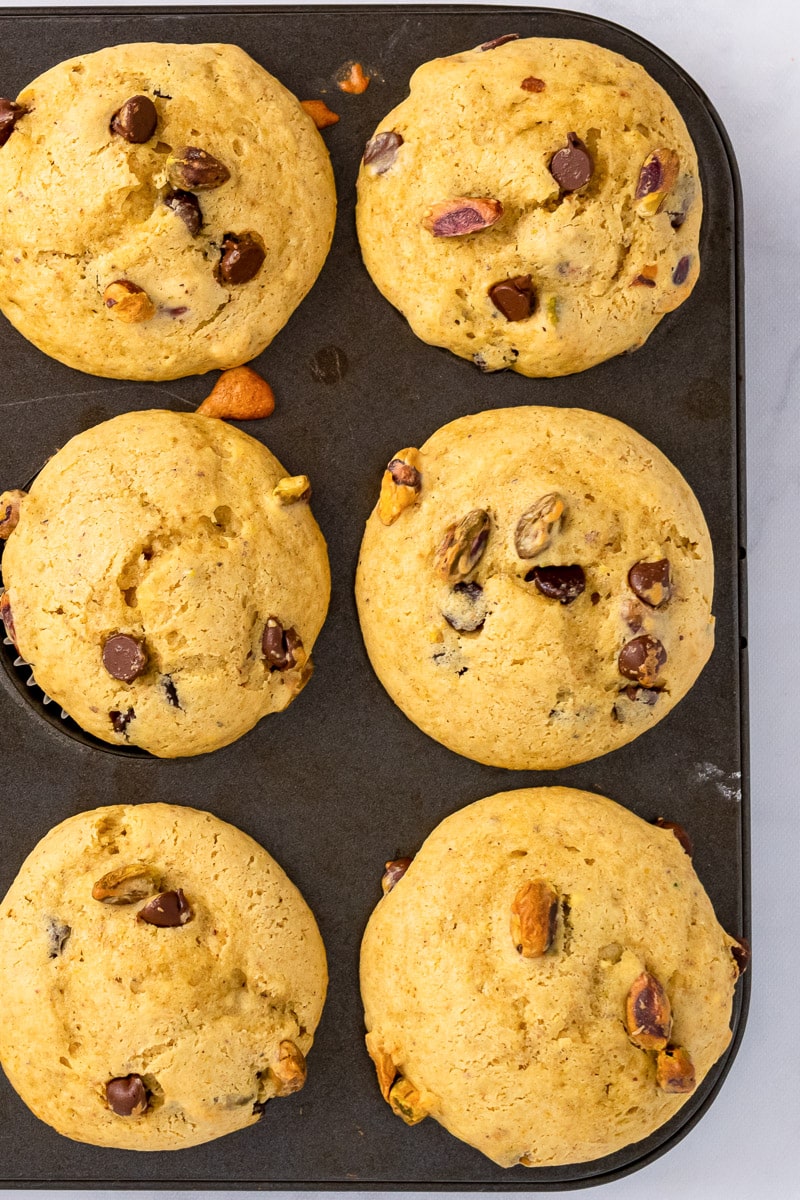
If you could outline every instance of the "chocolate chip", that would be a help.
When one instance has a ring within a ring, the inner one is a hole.
[[[420,472],[417,468],[399,458],[395,458],[388,463],[387,469],[391,476],[394,483],[400,486],[410,487],[418,491],[421,487],[422,479]]]
[[[371,166],[375,174],[381,175],[387,172],[393,164],[395,160],[400,147],[404,142],[403,136],[394,131],[386,131],[376,135],[367,142],[363,156],[363,161],[365,165]]]
[[[572,603],[585,589],[585,574],[582,567],[575,565],[568,566],[555,566],[535,567],[524,576],[527,582],[533,581],[538,591],[547,598],[557,600],[564,605]]]
[[[656,608],[668,602],[672,594],[669,559],[662,559],[652,562],[637,562],[630,569],[628,576],[629,585],[638,598],[651,607]]]
[[[266,257],[264,249],[255,236],[249,233],[238,235],[229,233],[224,235],[220,262],[218,270],[221,280],[230,285],[239,285],[252,280],[258,273]]]
[[[520,86],[524,90],[531,93],[540,93],[544,90],[546,85],[544,81],[534,76],[529,76],[523,80]]]
[[[651,288],[656,288],[656,280],[653,278],[640,273],[633,280],[632,286],[645,286]]]
[[[646,687],[651,687],[657,682],[660,670],[667,661],[667,654],[660,640],[644,633],[624,645],[618,657],[618,668],[622,675],[639,683]]]
[[[494,284],[489,290],[489,295],[494,305],[508,321],[519,321],[528,318],[535,308],[535,298],[530,274],[511,278]]]
[[[385,871],[381,883],[383,894],[388,894],[396,885],[404,875],[412,863],[413,859],[409,857],[404,857],[390,861],[385,864]]]
[[[685,256],[680,259],[673,272],[672,277],[673,284],[677,286],[682,285],[686,280],[689,273],[691,262],[691,256]]]
[[[141,642],[132,636],[124,634],[114,634],[103,645],[102,658],[103,664],[108,673],[114,678],[127,683],[132,682],[144,672],[147,666],[147,655]]]
[[[3,592],[0,596],[0,616],[8,636],[17,647],[15,626],[9,597],[7,592]]]
[[[660,694],[660,690],[633,685],[629,685],[622,689],[622,694],[626,695],[632,702],[637,702],[646,704],[651,707],[656,703]]]
[[[169,704],[174,707],[181,708],[176,688],[174,683],[171,677],[167,676],[164,680],[164,688]]]
[[[679,823],[666,819],[662,817],[658,817],[653,823],[660,828],[671,830],[674,835],[690,859],[693,855],[693,845],[691,837],[685,829]]]
[[[192,237],[196,237],[202,228],[203,222],[202,214],[198,198],[191,192],[176,189],[168,192],[163,201],[184,223]]]
[[[157,927],[172,928],[185,925],[193,917],[193,911],[181,889],[175,891],[169,891],[162,893],[146,903],[136,916],[138,920]]]
[[[294,667],[299,660],[298,650],[302,650],[302,642],[293,627],[285,630],[279,620],[272,615],[267,621],[262,638],[262,651],[270,671],[283,671]]]
[[[61,922],[55,918],[47,918],[48,959],[55,959],[62,954],[64,947],[70,936],[72,931],[70,926]]]
[[[130,143],[139,144],[147,142],[154,134],[158,119],[157,111],[151,99],[144,95],[136,95],[127,100],[113,116],[110,125],[111,132],[120,136]]]
[[[327,385],[333,385],[339,383],[347,373],[349,364],[345,352],[333,344],[321,348],[315,355],[311,363],[311,373],[315,380]]]
[[[28,110],[7,98],[0,96],[0,147],[5,145],[19,120]]]
[[[484,627],[486,616],[486,606],[481,585],[473,581],[456,583],[442,609],[442,615],[449,625],[458,632],[477,632]]]
[[[731,947],[731,953],[737,966],[739,975],[740,976],[744,973],[749,965],[751,958],[751,948],[748,940],[742,937],[736,939],[736,944]]]
[[[112,710],[109,714],[114,731],[118,733],[127,736],[127,727],[131,720],[135,719],[135,710],[131,707],[126,711]]]
[[[563,191],[570,193],[580,189],[591,179],[594,168],[593,161],[584,143],[573,131],[567,135],[567,146],[557,151],[551,160],[549,170]]]
[[[491,50],[509,42],[520,39],[520,36],[517,32],[512,34],[504,35],[480,45],[478,49],[483,52]]]
[[[139,1075],[132,1074],[127,1076],[111,1079],[106,1085],[106,1099],[110,1109],[118,1115],[125,1117],[138,1117],[146,1111],[149,1105],[149,1097],[143,1081]]]
[[[594,592],[590,594],[590,599],[593,606],[596,606],[599,602],[601,598],[599,592]]]

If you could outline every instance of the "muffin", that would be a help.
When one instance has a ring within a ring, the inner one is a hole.
[[[362,632],[373,667],[392,699],[424,732],[460,754],[488,764],[516,769],[555,769],[602,755],[627,743],[660,721],[691,688],[713,649],[713,557],[708,531],[699,505],[684,478],[658,450],[630,428],[602,414],[574,409],[524,407],[476,413],[443,426],[419,449],[402,449],[387,466],[378,503],[367,523],[358,564],[356,592]]]
[[[334,227],[336,201],[332,171],[323,139],[295,97],[237,46],[145,43],[110,47],[60,63],[25,88],[15,102],[0,99],[0,308],[20,332],[48,355],[90,374],[130,379],[163,380],[239,365],[259,354],[271,342],[313,284],[326,258]]]
[[[325,543],[308,505],[309,483],[305,476],[290,476],[265,446],[219,419],[157,410],[124,414],[77,435],[46,464],[27,494],[14,496],[6,510],[16,508],[1,564],[5,589],[0,606],[8,632],[41,688],[87,732],[109,743],[140,747],[163,758],[199,754],[227,745],[252,728],[264,715],[285,710],[307,681],[312,671],[311,652],[326,615],[331,584]]]
[[[366,147],[358,181],[358,232],[365,265],[382,294],[403,313],[418,338],[474,361],[484,372],[510,368],[529,376],[558,376],[580,371],[642,345],[662,318],[688,298],[698,277],[702,200],[696,152],[682,118],[668,95],[639,65],[600,46],[573,40],[511,37],[421,65],[411,78],[409,96],[383,119]]]
[[[387,864],[383,896],[368,923],[361,951],[361,984],[369,1048],[384,1098],[410,1126],[429,1116],[500,1165],[552,1166],[593,1161],[648,1136],[677,1113],[729,1045],[733,990],[739,973],[740,945],[721,928],[686,851],[670,830],[650,825],[610,800],[571,788],[542,788],[507,792],[476,802],[440,823],[413,859]]]
[[[29,855],[0,907],[0,987],[3,997],[0,1061],[12,1085],[36,1115],[63,1135],[90,1144],[136,1150],[175,1150],[205,1142],[257,1122],[269,1100],[300,1090],[306,1079],[305,1059],[322,1012],[327,983],[325,952],[313,915],[295,886],[265,850],[244,833],[206,812],[165,804],[105,807],[71,817],[49,832]]]

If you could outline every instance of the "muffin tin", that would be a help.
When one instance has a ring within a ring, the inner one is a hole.
[[[596,18],[547,9],[363,7],[353,8],[5,10],[0,17],[0,77],[9,96],[64,57],[131,40],[236,42],[303,99],[322,97],[342,118],[324,133],[336,171],[340,208],[332,252],[315,288],[255,365],[276,389],[276,414],[243,427],[267,443],[291,472],[307,472],[314,486],[313,510],[329,542],[333,580],[331,612],[315,649],[316,676],[286,713],[269,718],[239,742],[208,757],[164,762],[97,743],[45,705],[10,646],[0,646],[0,704],[6,795],[0,893],[7,889],[26,854],[51,826],[77,811],[103,804],[163,800],[209,809],[262,841],[299,887],[317,916],[329,955],[330,991],[302,1094],[267,1110],[259,1125],[190,1151],[136,1155],[70,1142],[36,1120],[4,1080],[0,1080],[0,1187],[55,1187],[522,1189],[553,1190],[607,1181],[640,1167],[676,1143],[712,1103],[744,1031],[750,976],[737,985],[731,1048],[675,1119],[650,1137],[600,1161],[570,1167],[502,1170],[428,1120],[411,1131],[382,1102],[365,1048],[357,982],[359,940],[379,893],[384,860],[415,851],[443,816],[483,796],[511,787],[562,784],[607,794],[649,820],[661,815],[681,822],[694,839],[696,869],[726,930],[749,935],[749,902],[744,503],[741,204],[736,166],[724,129],[703,93],[674,63],[634,34]],[[556,772],[508,772],[459,758],[423,735],[394,707],[370,669],[359,633],[352,588],[363,523],[377,497],[383,466],[398,447],[420,443],[447,420],[486,408],[532,403],[593,408],[624,421],[656,443],[686,477],[705,511],[716,552],[717,647],[698,683],[670,716],[630,745],[598,760]],[[354,185],[363,145],[383,115],[401,99],[416,65],[513,31],[525,35],[593,40],[638,61],[673,95],[697,148],[705,196],[701,277],[691,299],[664,319],[641,350],[568,378],[534,381],[509,373],[482,376],[472,365],[417,341],[401,316],[378,294],[360,262],[353,221]],[[212,379],[193,377],[164,385],[108,381],[79,374],[40,354],[2,319],[0,337],[4,367],[0,485],[22,487],[72,434],[126,410],[159,407],[192,410],[209,392]],[[374,77],[363,96],[345,95],[336,88],[337,72],[355,59]]]

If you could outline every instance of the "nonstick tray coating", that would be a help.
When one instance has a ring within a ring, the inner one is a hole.
[[[360,937],[376,901],[384,860],[414,851],[442,817],[481,797],[512,787],[563,784],[607,794],[649,820],[661,815],[680,821],[694,838],[696,868],[726,929],[736,935],[749,933],[749,893],[744,570],[741,202],[735,163],[720,121],[699,89],[676,65],[634,34],[594,17],[531,8],[303,8],[8,10],[0,16],[0,90],[10,96],[58,60],[127,40],[237,42],[303,99],[323,96],[342,121],[326,131],[341,203],[332,252],[316,287],[255,365],[276,389],[275,415],[243,427],[266,442],[291,472],[307,472],[314,486],[313,509],[329,543],[333,581],[332,609],[315,651],[315,678],[286,713],[268,719],[239,742],[210,756],[170,762],[111,753],[72,738],[38,714],[5,646],[0,701],[5,796],[0,891],[5,893],[26,854],[51,826],[78,811],[104,804],[162,800],[209,809],[262,841],[301,889],[318,918],[329,956],[330,992],[302,1094],[270,1105],[259,1125],[187,1152],[138,1154],[73,1143],[39,1122],[0,1079],[0,1186],[78,1187],[555,1189],[608,1180],[644,1164],[678,1141],[710,1103],[734,1056],[746,1018],[749,974],[737,986],[732,1047],[676,1118],[653,1136],[598,1162],[568,1168],[502,1170],[429,1120],[409,1131],[382,1102],[364,1045],[357,972]],[[715,548],[717,640],[714,656],[688,697],[654,729],[610,756],[557,772],[507,772],[459,758],[421,733],[393,705],[370,669],[358,628],[352,585],[361,534],[387,460],[400,446],[419,445],[439,426],[470,411],[529,403],[593,408],[627,422],[657,445],[687,477],[705,511]],[[642,349],[572,377],[532,381],[511,373],[484,376],[470,364],[420,342],[372,284],[360,261],[353,220],[354,186],[362,147],[382,116],[403,97],[415,66],[509,32],[593,40],[640,62],[673,95],[698,149],[705,197],[701,276],[692,298],[662,322]],[[4,386],[0,406],[0,487],[23,487],[53,452],[79,431],[127,410],[160,407],[190,410],[207,395],[212,378],[193,377],[163,385],[102,380],[75,372],[41,354],[0,318]],[[346,96],[335,87],[335,72],[347,61],[359,60],[374,78],[365,95]]]

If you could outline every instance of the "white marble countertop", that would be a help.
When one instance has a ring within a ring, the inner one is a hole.
[[[800,4],[795,0],[700,0],[581,0],[575,7],[625,25],[660,46],[695,78],[719,111],[737,154],[744,189],[746,258],[749,621],[752,763],[752,848],[754,972],[750,1014],[745,1039],[726,1082],[706,1115],[676,1148],[634,1175],[596,1189],[604,1200],[679,1198],[683,1200],[789,1200],[800,1195],[800,942],[796,929],[800,915],[800,807],[796,777],[800,667],[797,595],[793,583],[800,488],[800,228],[800,78]],[[132,1198],[183,1193],[130,1192]]]

